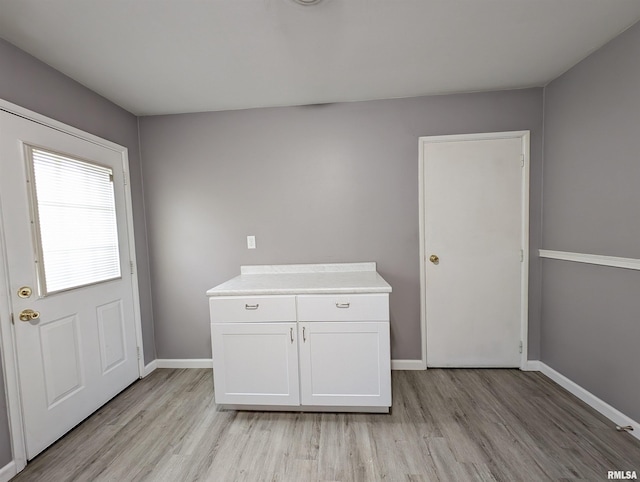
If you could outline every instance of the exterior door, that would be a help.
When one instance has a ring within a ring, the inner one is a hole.
[[[123,153],[0,110],[0,196],[6,265],[11,306],[27,459],[31,459],[139,377],[131,261],[127,220]]]
[[[424,199],[424,241],[426,294],[426,362],[430,367],[516,367],[520,366],[523,315],[523,295],[526,281],[525,258],[527,230],[523,221],[526,203],[525,190],[526,149],[528,145],[522,134],[505,138],[491,138],[487,135],[463,140],[456,136],[449,140],[442,137],[424,142],[422,148]]]

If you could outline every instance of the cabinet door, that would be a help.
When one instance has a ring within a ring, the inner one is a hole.
[[[297,323],[216,323],[211,325],[213,357],[215,401],[219,404],[281,405],[299,405],[297,330]]]
[[[302,405],[347,406],[391,406],[390,355],[389,322],[308,322],[299,324],[301,399]]]

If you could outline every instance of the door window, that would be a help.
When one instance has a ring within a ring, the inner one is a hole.
[[[34,236],[36,240],[40,295],[45,295],[119,278],[121,274],[112,169],[81,159],[27,145],[27,158],[29,165],[33,216]]]

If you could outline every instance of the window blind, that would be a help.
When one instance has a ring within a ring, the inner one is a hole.
[[[112,169],[31,146],[30,152],[35,184],[36,238],[39,243],[41,287],[44,295],[121,277]]]

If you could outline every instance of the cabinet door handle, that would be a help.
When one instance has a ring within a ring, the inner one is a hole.
[[[253,305],[245,304],[245,309],[248,310],[257,310],[259,306],[257,303]]]
[[[336,303],[336,307],[339,308],[348,308],[350,307],[350,303],[348,302],[344,303]]]
[[[306,342],[306,329],[307,328],[303,327],[303,342]]]
[[[292,344],[294,343],[293,330],[293,328],[290,328],[290,340]]]

